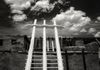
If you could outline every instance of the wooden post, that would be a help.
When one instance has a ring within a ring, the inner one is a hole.
[[[51,40],[52,48],[53,53],[55,51],[54,48],[54,44],[53,40]]]
[[[47,45],[46,43],[47,47],[47,51],[49,51],[49,41],[48,40],[46,41]]]
[[[43,70],[47,70],[47,62],[46,49],[46,27],[43,27]],[[46,20],[44,20],[43,24],[46,25]]]
[[[100,46],[99,48],[98,54],[99,58],[99,66],[100,64]]]
[[[84,70],[88,70],[86,68],[86,63],[85,56],[84,49],[82,49],[82,53],[83,61]]]
[[[69,70],[69,67],[68,56],[67,50],[65,50],[66,61],[67,69],[68,70]]]
[[[58,70],[64,70],[63,65],[62,58],[60,45],[59,40],[58,34],[58,30],[56,26],[56,21],[54,21],[54,26],[55,24],[54,31],[55,37],[56,49],[57,53],[58,65]]]
[[[32,34],[31,38],[32,36],[29,49],[28,54],[27,58],[28,56],[25,68],[25,70],[30,70],[31,68],[32,55],[34,47],[34,43],[35,35],[35,31],[36,27],[34,26],[33,27]],[[36,24],[37,20],[35,18],[34,23],[34,25]]]

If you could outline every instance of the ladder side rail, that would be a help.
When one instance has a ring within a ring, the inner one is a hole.
[[[47,39],[46,43],[47,42],[46,46],[47,44],[47,51],[49,51],[49,41]]]
[[[43,70],[47,70],[47,62],[46,49],[46,27],[43,27]],[[44,20],[43,23],[43,25],[46,25],[46,20]]]
[[[54,53],[54,44],[53,40],[51,41],[52,45],[52,50]]]
[[[61,52],[60,44],[58,34],[58,30],[56,26],[56,21],[54,19],[54,26],[55,24],[54,30],[55,34],[54,32],[55,36],[55,40],[56,46],[57,55],[58,65],[58,70],[64,70],[63,65]]]
[[[32,36],[31,40],[28,53],[27,60],[25,68],[25,70],[31,70],[31,65],[32,59],[32,55],[34,47],[35,34],[36,27],[37,26],[33,26],[32,34],[31,38]],[[37,19],[34,20],[34,25],[37,23]]]

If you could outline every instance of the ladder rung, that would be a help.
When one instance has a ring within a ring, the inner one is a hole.
[[[49,51],[51,52],[47,51],[47,53],[55,53],[57,52],[53,52]],[[32,52],[35,53],[44,53],[42,52]]]
[[[35,53],[44,53],[42,52],[32,52]]]
[[[31,55],[34,57],[42,57],[44,56],[38,55]],[[47,55],[47,57],[56,57],[58,56],[52,55]]]
[[[53,57],[58,57],[54,55],[46,55],[50,57],[52,56]]]
[[[49,64],[59,64],[57,63],[46,63]]]
[[[41,61],[44,59],[33,59],[31,60]],[[58,60],[56,59],[46,59],[52,61]]]
[[[33,64],[44,64],[42,63],[30,63]],[[49,64],[59,64],[57,63],[46,63]]]
[[[46,52],[49,53],[56,53],[58,52],[48,51]]]
[[[52,56],[52,54],[57,55],[57,53],[51,52],[53,53],[49,52],[48,51],[47,55],[51,54]]]
[[[34,57],[31,59],[43,59],[39,57],[38,57]]]
[[[55,51],[47,51],[47,53],[58,53]]]
[[[33,64],[44,64],[42,63],[30,63]]]
[[[46,59],[52,61],[58,60],[56,59]]]
[[[42,57],[42,55],[31,55],[34,57]],[[58,57],[55,55],[47,55],[47,57]]]
[[[42,61],[42,59],[31,59],[37,61]]]
[[[42,68],[44,67],[31,67],[31,69],[35,68],[33,69],[37,68],[36,69]]]
[[[57,67],[46,67],[49,68],[59,68]]]
[[[39,56],[38,56],[33,56],[32,59],[43,59],[42,55],[41,57]]]
[[[43,57],[40,55],[33,55],[31,56],[38,57]]]

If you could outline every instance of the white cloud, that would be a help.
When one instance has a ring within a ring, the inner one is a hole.
[[[47,0],[41,0],[43,1],[39,1],[35,4],[38,6],[44,8],[48,8],[49,4],[49,1]]]
[[[31,4],[30,3],[29,1],[25,2],[20,4],[21,3],[14,3],[10,5],[11,7],[11,9],[17,9],[21,10],[29,8]]]
[[[5,0],[6,3],[10,5],[11,10],[11,14],[12,13],[16,14],[11,18],[15,21],[22,21],[28,17],[23,13],[23,11],[21,10],[29,8],[31,5],[30,0]]]
[[[86,32],[88,31],[84,28],[79,32]]]
[[[92,20],[88,17],[86,17],[85,13],[81,11],[77,10],[74,10],[74,7],[71,7],[70,9],[65,12],[60,13],[62,14],[57,14],[56,17],[55,17],[51,20],[56,20],[57,24],[64,25],[66,30],[66,28],[70,31],[80,31],[85,25],[90,24],[88,23]]]
[[[100,37],[100,32],[97,32],[95,35],[95,37]]]
[[[28,1],[34,2],[34,0],[6,0],[4,1],[8,4],[19,4],[24,3]]]
[[[33,10],[37,11],[42,10],[42,12],[47,12],[48,10],[52,10],[53,9],[55,4],[49,4],[49,0],[43,0],[36,2],[35,6],[33,6],[31,7],[31,11],[35,11]]]
[[[73,33],[73,35],[79,35],[79,33]]]
[[[99,20],[100,22],[100,16],[96,18],[98,19],[96,20]]]
[[[97,30],[94,28],[90,28],[88,32],[89,33],[94,34]]]
[[[23,15],[14,15],[13,18],[14,21],[22,21],[26,19],[27,18],[25,14],[21,14]]]
[[[31,1],[29,0],[5,0],[6,3],[9,4],[12,10],[14,9],[17,10],[21,10],[29,8],[31,5]]]
[[[32,5],[31,4],[30,1],[26,1],[28,2],[22,4],[21,7],[28,8]]]
[[[11,11],[11,13],[23,14],[23,11],[14,9],[14,10]]]
[[[5,0],[6,3],[9,4],[14,2],[14,0]]]

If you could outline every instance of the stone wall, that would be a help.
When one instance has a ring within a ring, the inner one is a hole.
[[[22,50],[20,51],[24,50],[24,43],[25,39],[24,41],[24,36],[7,36],[3,37],[0,37],[1,40],[3,40],[3,44],[4,45],[0,46],[0,51],[9,50],[15,51],[15,50],[19,51],[17,50]]]
[[[25,66],[26,58],[26,54],[22,54],[14,53],[9,53],[5,52],[7,53],[0,53],[0,70],[24,70]]]

